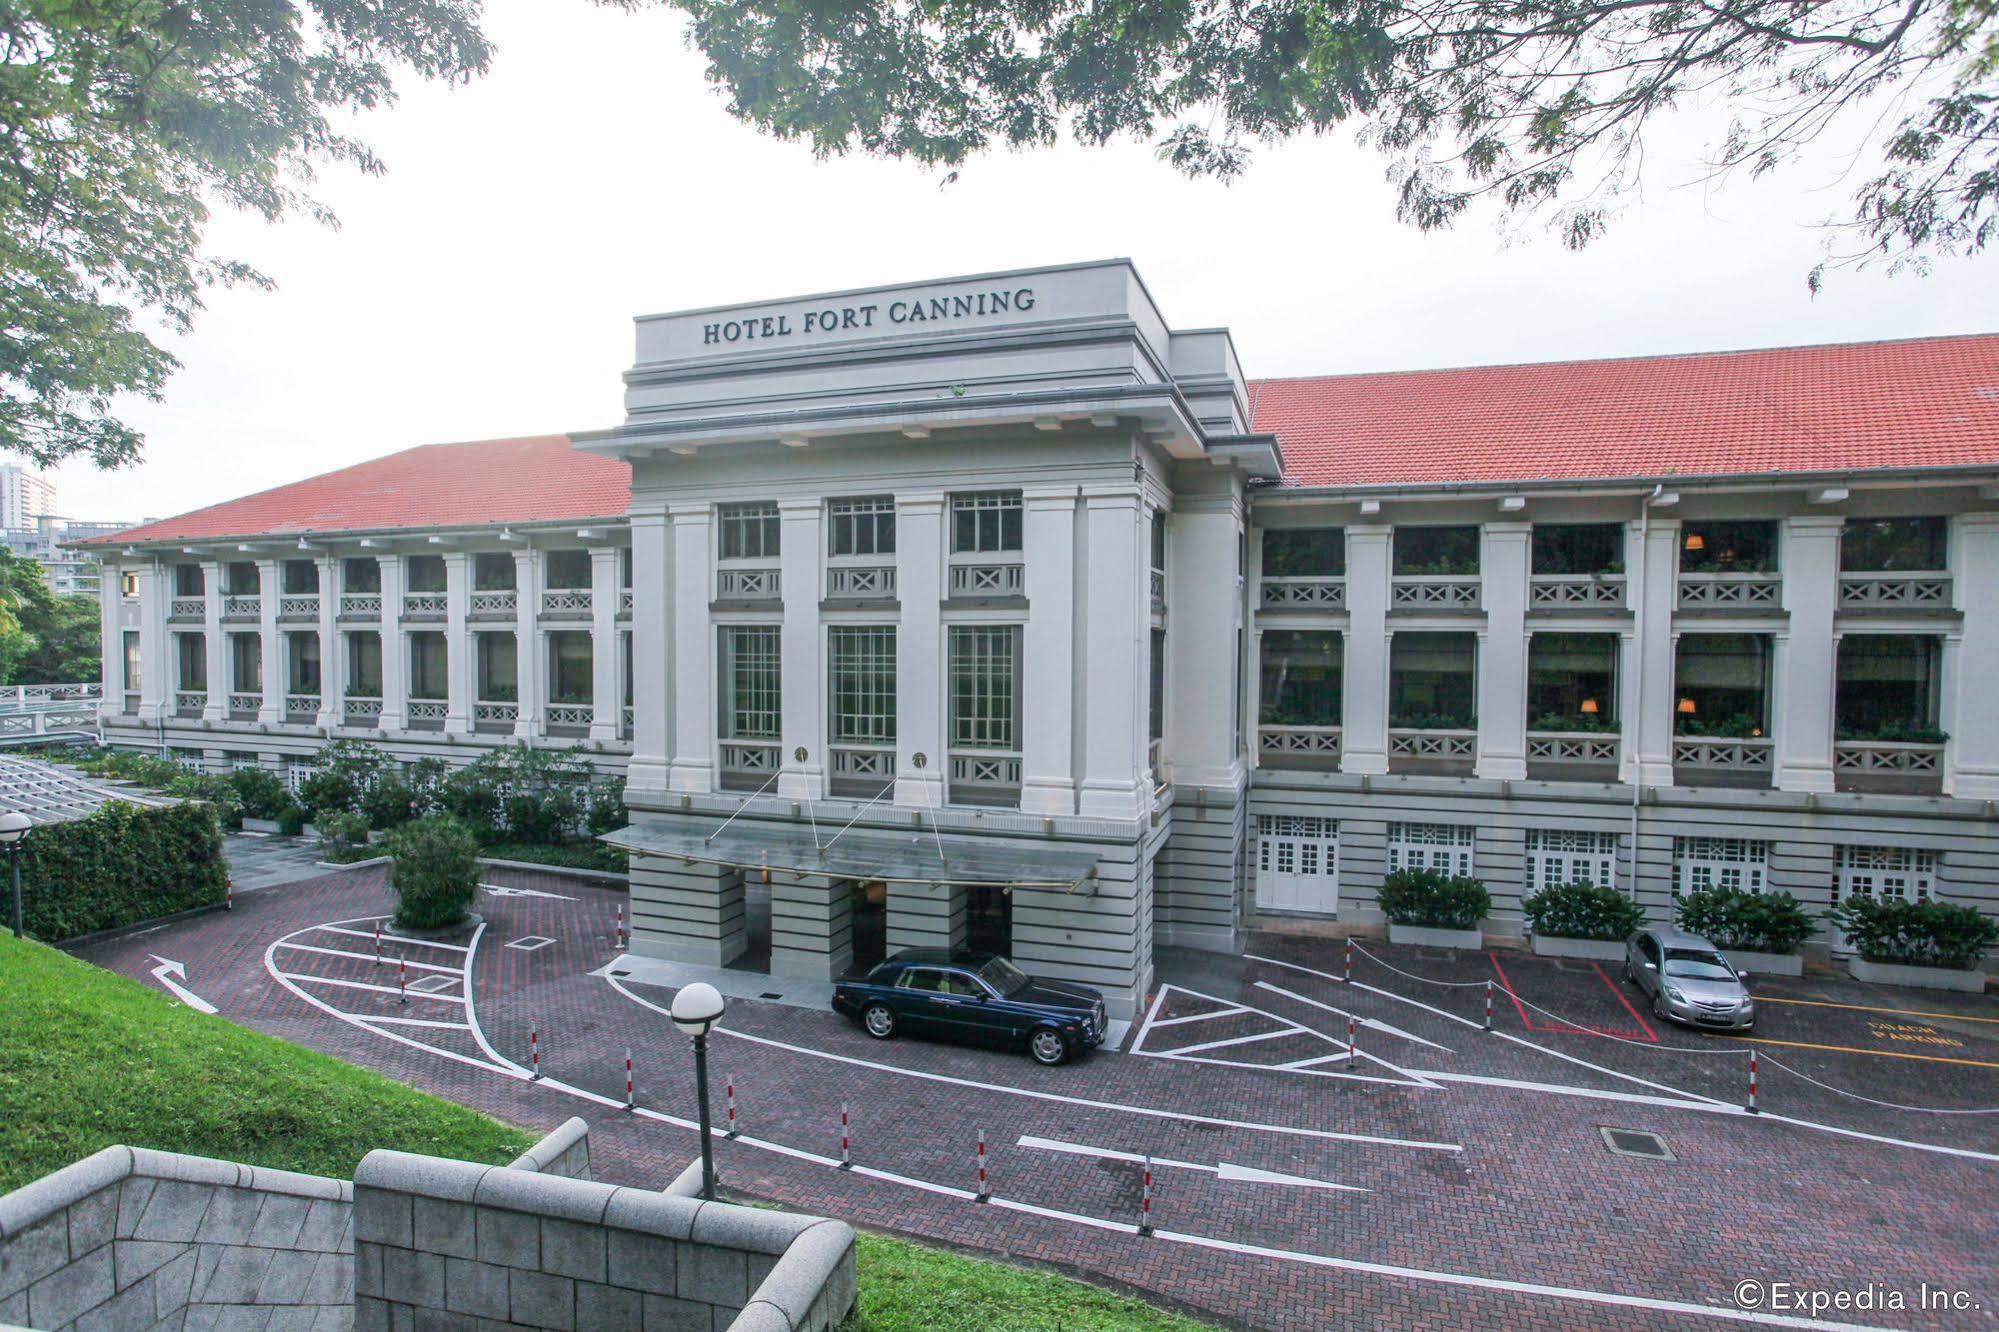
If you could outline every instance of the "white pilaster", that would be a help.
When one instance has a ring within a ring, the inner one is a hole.
[[[1681,526],[1679,521],[1653,516],[1644,525],[1642,536],[1639,523],[1627,524],[1627,567],[1634,617],[1632,647],[1626,651],[1627,681],[1623,697],[1621,781],[1653,786],[1673,785],[1672,745],[1675,699],[1675,641],[1672,619],[1677,599],[1678,550]]]
[[[1990,663],[1999,660],[1999,601],[1991,591],[1999,585],[1999,513],[1974,513],[1953,518],[1949,544],[1954,605],[1963,615],[1962,632],[1952,656],[1952,690],[1945,696],[1940,726],[1949,735],[1944,792],[1963,799],[1999,800],[1999,709],[1988,692]]]
[[[468,626],[472,556],[465,551],[445,551],[443,555],[446,578],[446,611],[445,634],[447,675],[447,709],[444,729],[447,733],[464,734],[471,732],[476,678],[475,640]]]
[[[1807,516],[1784,519],[1780,557],[1783,606],[1788,615],[1788,633],[1777,635],[1772,677],[1776,788],[1789,791],[1830,792],[1834,790],[1834,694],[1837,669],[1834,623],[1838,600],[1839,551],[1843,520],[1840,516]]]
[[[670,787],[675,791],[704,792],[714,789],[716,718],[714,679],[715,640],[710,617],[713,518],[706,504],[679,506],[671,509],[671,584],[673,589],[671,730]],[[811,597],[814,590],[805,588],[804,595]]]
[[[202,561],[201,566],[205,591],[204,610],[204,633],[207,694],[202,719],[209,721],[220,721],[226,717],[232,663],[226,650],[226,642],[221,620],[223,595],[223,566],[217,561]]]
[[[1481,530],[1481,601],[1487,621],[1477,647],[1478,746],[1475,773],[1483,779],[1514,780],[1526,778],[1526,705],[1528,645],[1525,623],[1531,567],[1531,524],[1522,522],[1485,523]]]
[[[599,547],[591,550],[591,578],[592,596],[591,643],[593,715],[589,735],[592,740],[614,740],[618,738],[622,699],[619,683],[619,653],[617,612],[621,588],[621,550],[615,547]]]
[[[286,668],[279,625],[280,600],[282,593],[282,564],[274,559],[258,560],[260,621],[259,627],[262,668],[262,697],[257,720],[264,724],[281,724],[285,718],[284,700],[286,681]]]
[[[1149,581],[1143,530],[1144,507],[1137,491],[1086,494],[1084,501],[1088,559],[1088,586],[1084,633],[1086,653],[1084,728],[1084,775],[1079,794],[1079,812],[1086,817],[1138,819],[1149,810],[1149,794],[1144,785],[1149,672],[1148,631]]]
[[[540,552],[532,549],[515,551],[517,700],[515,735],[522,738],[531,738],[543,734],[546,669],[546,646],[538,630],[543,560]]]
[[[780,693],[780,769],[776,790],[780,796],[809,800],[823,799],[826,788],[825,680],[819,606],[824,586],[824,538],[821,504],[816,498],[781,500],[779,581],[782,594]],[[711,710],[706,723],[709,734],[718,734],[719,714]],[[716,654],[712,629],[708,632],[710,661]]]
[[[1024,812],[1048,815],[1073,815],[1076,811],[1075,752],[1076,581],[1075,562],[1078,493],[1073,486],[1024,490],[1024,589],[1029,605],[1024,635],[1022,681],[1023,773],[1021,807]]]
[[[316,558],[319,586],[319,614],[321,701],[317,724],[324,729],[344,724],[344,705],[346,689],[344,644],[338,625],[338,614],[343,592],[341,560],[331,556]]]
[[[112,716],[125,712],[124,697],[127,685],[124,673],[123,633],[120,622],[121,590],[120,566],[105,561],[98,567],[100,635],[100,679],[103,683],[99,716]]]
[[[1229,488],[1209,493],[1179,493],[1171,516],[1168,546],[1169,695],[1166,701],[1168,744],[1176,784],[1236,788],[1245,777],[1245,767],[1236,745],[1237,651],[1242,618],[1241,581],[1237,574],[1242,557],[1243,507],[1234,489],[1234,471],[1207,469]]]
[[[1346,595],[1349,618],[1342,663],[1341,772],[1376,775],[1388,772],[1389,640],[1386,617],[1390,602],[1393,528],[1387,524],[1359,524],[1346,527]]]
[[[664,511],[636,511],[631,515],[634,597],[632,658],[634,715],[633,754],[626,774],[630,791],[663,792],[667,789],[673,697],[668,685],[671,662],[669,626],[675,603],[668,553],[670,532]]]
[[[380,627],[381,655],[381,711],[378,726],[384,733],[407,729],[406,706],[409,676],[409,642],[402,625],[407,564],[400,556],[386,555],[378,558],[382,609]]]
[[[902,609],[897,638],[897,774],[894,796],[897,805],[934,808],[944,804],[949,761],[945,714],[947,677],[941,603],[944,593],[944,493],[928,492],[896,496],[897,590]],[[918,769],[913,762],[916,754],[924,755],[924,766]]]

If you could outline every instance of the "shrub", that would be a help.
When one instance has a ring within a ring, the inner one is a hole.
[[[437,802],[438,808],[461,822],[480,841],[494,840],[500,835],[501,797],[488,769],[476,762],[450,773],[440,785]]]
[[[363,815],[337,810],[328,810],[316,814],[314,820],[321,837],[322,858],[333,863],[347,863],[364,858],[368,853],[368,822]]]
[[[461,922],[477,894],[479,846],[470,831],[451,817],[439,815],[421,819],[396,830],[385,839],[392,861],[388,874],[389,885],[398,897],[396,924],[410,929],[439,929]]]
[[[1676,898],[1676,922],[1681,930],[1704,937],[1721,949],[1776,954],[1794,954],[1816,928],[1811,915],[1788,891],[1755,893],[1730,889],[1706,889]]]
[[[323,822],[319,816],[330,811],[360,812],[365,792],[383,775],[388,759],[372,745],[362,741],[343,739],[326,746],[314,771],[301,785],[299,797],[313,814],[315,823]]]
[[[1523,900],[1523,911],[1534,935],[1591,940],[1616,941],[1625,939],[1641,927],[1646,917],[1643,908],[1616,888],[1578,881],[1545,888]]]
[[[281,778],[275,773],[263,768],[240,768],[230,774],[228,780],[243,814],[248,817],[268,820],[277,818],[284,808],[295,803]]]
[[[304,806],[287,794],[286,803],[279,807],[273,817],[280,835],[291,837],[300,836],[308,819],[308,813]]]
[[[1448,875],[1437,869],[1398,869],[1386,875],[1379,896],[1380,907],[1392,923],[1418,927],[1466,930],[1476,928],[1490,912],[1491,898],[1481,880],[1466,876]]]
[[[624,801],[625,783],[624,778],[607,778],[592,784],[588,796],[588,803],[584,821],[587,833],[593,838],[627,826],[629,820],[627,808]]]
[[[1968,906],[1926,900],[1916,902],[1852,895],[1829,911],[1829,918],[1846,936],[1852,947],[1867,961],[1955,969],[1975,969],[1985,953],[1999,943],[1999,922]]]
[[[360,808],[370,827],[379,830],[390,829],[410,821],[418,815],[415,791],[402,776],[384,772],[361,795]]]
[[[216,813],[210,805],[194,803],[150,808],[113,800],[83,819],[37,826],[29,836],[20,855],[26,928],[40,940],[59,941],[224,901],[227,872]]]

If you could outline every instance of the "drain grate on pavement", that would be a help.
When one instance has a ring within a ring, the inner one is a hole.
[[[550,937],[530,935],[507,943],[505,947],[527,952],[534,951],[554,944],[556,940]]]
[[[1673,1161],[1677,1159],[1661,1136],[1655,1133],[1602,1126],[1600,1131],[1609,1150],[1615,1154],[1656,1160]]]

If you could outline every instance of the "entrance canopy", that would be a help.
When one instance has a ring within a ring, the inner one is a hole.
[[[762,869],[867,881],[1071,890],[1094,877],[1098,856],[1093,852],[1055,847],[1023,846],[990,839],[941,836],[928,827],[906,833],[812,828],[793,825],[727,827],[718,832],[679,825],[643,824],[614,831],[601,839],[630,851],[753,871]]]

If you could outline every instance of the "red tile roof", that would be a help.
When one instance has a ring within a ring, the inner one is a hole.
[[[178,516],[153,522],[86,544],[117,544],[408,528],[450,528],[488,524],[578,520],[622,516],[629,507],[630,471],[627,463],[574,449],[566,435],[545,436],[422,446]]]
[[[1625,359],[1267,380],[1250,384],[1253,430],[1278,436],[1288,485],[1343,486],[1813,472],[1999,464],[1999,334],[1919,340]]]

